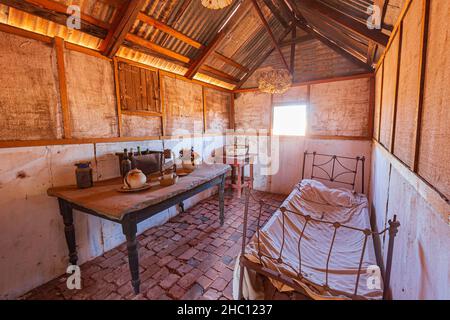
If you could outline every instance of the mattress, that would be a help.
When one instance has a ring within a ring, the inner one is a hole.
[[[256,232],[246,247],[245,257],[252,262],[261,264],[270,269],[295,280],[307,293],[312,299],[347,299],[354,294],[359,265],[362,257],[361,269],[358,285],[357,297],[367,299],[381,299],[383,292],[383,284],[377,264],[372,235],[365,236],[364,232],[342,227],[335,228],[334,224],[328,224],[310,220],[307,223],[305,217],[295,214],[295,211],[312,218],[362,229],[370,230],[370,220],[368,208],[368,201],[365,195],[353,193],[338,189],[330,189],[316,181],[304,180],[294,189],[281,206],[288,209],[283,213],[279,208],[260,231],[259,246],[262,254],[261,261],[258,252],[258,240]],[[250,270],[244,270],[244,298],[251,299],[261,298],[255,274]],[[293,289],[275,280],[270,280],[279,291],[292,291]],[[234,293],[237,297],[239,265],[235,271]],[[328,281],[326,277],[326,266],[335,229],[336,231],[328,265]],[[284,226],[284,244],[281,256],[282,260],[278,261],[283,241],[283,224]],[[299,252],[299,240],[304,228],[304,232],[300,244],[300,255]],[[362,256],[362,249],[366,241],[365,252]],[[301,257],[301,272],[300,270],[299,257]]]

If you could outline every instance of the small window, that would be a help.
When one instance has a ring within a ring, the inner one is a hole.
[[[302,136],[304,136],[306,132],[306,105],[289,105],[285,106],[274,106],[273,115],[273,126],[272,130],[274,135]]]

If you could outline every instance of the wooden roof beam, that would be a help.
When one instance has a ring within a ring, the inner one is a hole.
[[[249,71],[239,82],[235,89],[238,89],[242,87],[242,86],[251,76],[273,52],[275,49],[274,47],[262,56],[260,58],[258,61]],[[285,37],[292,31],[289,27],[284,33],[281,38],[280,40],[280,44],[281,44]]]
[[[205,64],[200,67],[200,71],[205,73],[209,73],[213,75],[212,77],[216,78],[223,81],[233,84],[237,84],[240,80],[222,71]]]
[[[231,23],[232,18],[235,17],[238,10],[241,7],[242,1],[237,1],[232,10],[230,10],[229,15],[225,17],[223,25],[220,27],[218,32],[212,40],[207,46],[203,48],[202,52],[200,54],[191,65],[184,76],[189,79],[193,79],[195,75],[206,60],[215,50],[226,35],[229,31]]]
[[[297,28],[295,24],[293,24],[291,28],[292,29],[291,33],[291,37],[292,43],[291,43],[290,62],[290,72],[294,81],[295,78],[295,63],[296,49],[296,45],[295,41],[296,37],[296,28]]]
[[[183,63],[190,63],[191,59],[190,58],[183,55],[177,53],[169,49],[160,46],[154,43],[144,39],[140,37],[130,33],[128,33],[125,37],[125,41],[134,43],[135,44],[139,46],[150,50],[163,55],[169,58],[179,61]]]
[[[183,42],[188,44],[198,49],[203,49],[204,45],[193,39],[176,30],[169,26],[141,12],[140,12],[137,17],[138,20],[142,21],[147,24],[165,33],[182,41]]]
[[[372,30],[368,28],[365,24],[361,23],[354,19],[327,6],[322,3],[315,0],[303,0],[295,2],[301,8],[314,14],[318,14],[325,17],[346,28],[349,29],[363,37],[385,47],[389,41],[389,37],[378,30],[374,29]]]
[[[189,37],[167,25],[154,18],[149,16],[142,12],[141,11],[138,15],[137,19],[165,33],[170,36],[174,37],[183,42],[195,48],[199,49],[203,49],[205,46],[199,42]],[[226,63],[244,72],[248,72],[248,68],[227,57],[223,55],[218,52],[214,51],[212,55]],[[185,62],[185,59],[179,61]],[[131,41],[135,43],[137,41]],[[232,79],[236,80],[235,78]]]
[[[143,6],[146,0],[129,0],[128,2],[124,3],[123,7],[119,10],[117,12],[112,25],[105,39],[102,43],[100,48],[100,52],[107,57],[112,58],[116,54],[123,42],[128,33],[135,22],[139,13]]]
[[[355,56],[354,54],[347,50],[343,48],[335,42],[320,33],[316,30],[308,26],[303,25],[305,31],[310,32],[308,33],[314,34],[315,37],[323,43],[336,52],[342,55],[354,63],[358,65],[366,70],[373,70],[371,66],[370,66],[364,61]]]
[[[373,65],[375,61],[376,53],[377,53],[378,45],[372,41],[369,41],[368,46],[367,56],[367,60],[369,65]],[[381,28],[383,28],[385,14],[386,14],[388,4],[389,0],[374,0],[374,5],[379,7],[381,11],[380,24],[381,22]]]
[[[290,3],[292,0],[280,0],[280,5],[290,12],[292,20],[298,27],[305,31],[309,34],[313,36],[331,49],[347,58],[349,60],[363,68],[368,71],[372,71],[373,68],[353,54],[348,51],[341,48],[338,44],[326,37],[310,26],[306,22],[303,16],[295,6],[295,5]],[[292,7],[293,11],[289,8],[285,1],[289,2],[289,5]]]
[[[273,45],[279,54],[281,60],[288,71],[290,70],[289,66],[284,56],[278,43],[278,41],[273,34],[271,30],[269,25],[266,20],[263,13],[259,7],[256,0],[251,0],[254,6],[254,7],[258,14],[262,22],[268,33],[273,44]]]
[[[25,2],[26,2],[40,6],[48,10],[64,14],[67,14],[68,6],[61,3],[50,0],[25,0]],[[81,12],[81,19],[93,25],[95,25],[107,30],[110,28],[110,24],[101,20],[95,18],[89,15],[87,15]]]
[[[285,21],[285,20],[279,9],[276,7],[272,1],[273,0],[264,0],[265,5],[268,7],[276,19],[282,24],[284,28],[288,28],[289,27],[289,23]]]
[[[213,54],[215,57],[232,66],[246,73],[250,70],[249,69],[241,64],[232,59],[227,57],[220,53],[216,51]]]
[[[0,4],[2,4],[27,13],[64,26],[67,26],[67,20],[70,15],[66,13],[67,6],[52,1],[34,0],[0,0]],[[103,39],[105,38],[108,32],[106,28],[104,28],[106,25],[98,20],[86,15],[81,14],[81,26],[80,31],[95,37]]]

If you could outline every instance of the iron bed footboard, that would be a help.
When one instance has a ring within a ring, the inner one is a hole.
[[[260,242],[261,216],[265,202],[254,197],[251,193],[250,189],[245,188],[245,205],[243,227],[243,232],[241,254],[239,262],[240,266],[239,285],[239,294],[238,298],[242,299],[243,293],[244,267],[251,270],[280,282],[292,288],[303,295],[310,296],[296,280],[309,281],[302,276],[301,247],[301,243],[305,229],[310,221],[322,224],[327,224],[335,228],[332,239],[330,239],[330,247],[325,268],[326,272],[326,280],[324,285],[320,286],[316,284],[313,286],[318,287],[333,294],[346,296],[352,299],[364,299],[364,297],[358,295],[358,289],[361,272],[362,264],[367,242],[369,237],[378,236],[388,233],[389,235],[388,249],[386,261],[386,268],[382,276],[384,284],[383,293],[383,299],[389,299],[390,280],[394,248],[394,241],[400,225],[395,214],[392,220],[388,221],[389,226],[380,232],[375,232],[370,229],[363,229],[335,222],[327,221],[319,219],[281,207],[280,210],[283,216],[282,223],[283,230],[281,247],[278,258],[273,257],[262,254],[260,248]],[[364,234],[364,240],[359,263],[357,276],[355,280],[355,288],[352,293],[335,290],[328,286],[328,264],[329,264],[336,234],[339,228],[347,228]],[[285,264],[282,260],[282,256],[284,245],[285,235],[284,214],[295,214],[303,218],[305,222],[298,240],[299,256],[298,271],[289,265]],[[249,217],[249,206],[250,198],[259,204],[259,211],[256,222],[256,229],[257,247],[259,263],[255,263],[246,258],[245,255]],[[311,178],[314,178],[314,167],[322,166],[324,164],[315,164],[315,159],[317,155],[330,157],[332,171],[329,176],[331,181],[336,181],[337,175],[334,174],[335,168],[335,162],[342,158],[355,160],[355,169],[344,168],[354,175],[352,183],[348,183],[354,188],[358,171],[358,163],[362,162],[362,187],[364,184],[364,157],[349,158],[332,155],[326,155],[314,153],[308,153],[306,150],[302,171],[302,179],[304,178],[305,168],[305,162],[308,155],[313,155]],[[270,269],[264,266],[263,258],[270,259],[283,264],[293,270],[297,276],[295,279]],[[341,183],[347,183],[345,182],[337,181]]]

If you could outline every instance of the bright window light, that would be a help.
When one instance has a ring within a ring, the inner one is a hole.
[[[289,105],[287,106],[274,106],[273,117],[273,134],[276,135],[301,136],[304,136],[306,131],[306,105]]]

